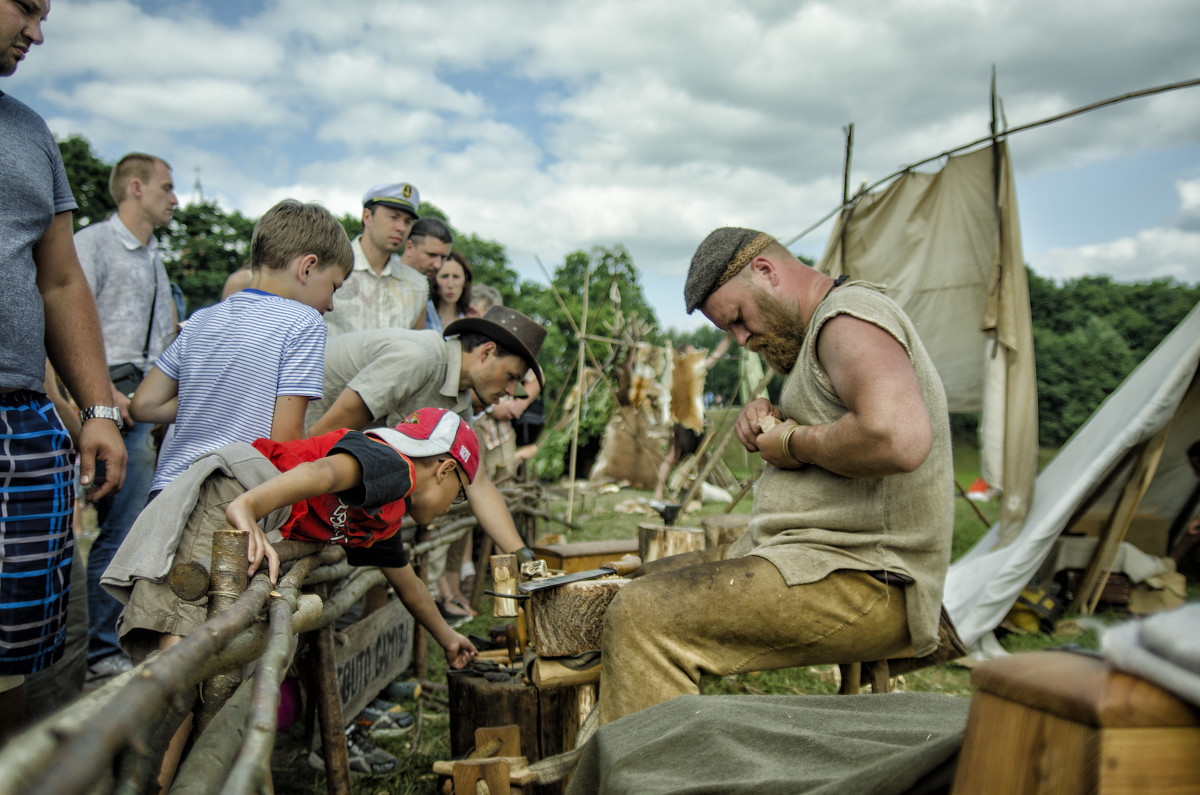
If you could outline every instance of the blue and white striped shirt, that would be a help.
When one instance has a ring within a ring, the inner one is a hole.
[[[244,289],[216,305],[197,311],[190,317],[179,336],[154,364],[166,375],[180,382],[174,437],[160,456],[151,489],[163,489],[199,456],[231,442],[249,442],[270,436],[276,398],[293,394],[318,400],[322,395],[324,353],[327,330],[321,315],[313,308],[299,302],[254,289]]]

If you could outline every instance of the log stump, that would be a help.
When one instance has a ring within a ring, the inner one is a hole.
[[[731,544],[747,531],[749,524],[750,516],[743,514],[716,514],[702,518],[701,524],[705,537],[705,549],[711,549],[723,545]]]
[[[666,557],[686,552],[701,550],[705,549],[705,534],[700,528],[681,527],[658,524],[645,523],[639,525],[639,555],[643,564]]]
[[[564,657],[600,650],[605,616],[610,603],[620,588],[630,580],[621,578],[606,578],[567,583],[561,586],[534,591],[530,599],[531,639],[540,658]]]
[[[583,715],[578,714],[580,700],[577,690],[588,685],[540,690],[516,675],[492,682],[477,672],[467,669],[463,671],[448,670],[448,695],[450,722],[450,749],[452,757],[462,757],[475,747],[475,728],[516,725],[520,728],[521,752],[531,763],[574,748]],[[531,784],[526,791],[535,795],[556,795],[566,790],[566,781],[549,784]]]

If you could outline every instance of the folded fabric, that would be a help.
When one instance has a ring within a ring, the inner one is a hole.
[[[1150,681],[1195,705],[1200,706],[1200,632],[1200,604],[1192,603],[1166,613],[1160,613],[1139,621],[1132,621],[1108,630],[1103,636],[1101,646],[1103,657],[1114,667]]]

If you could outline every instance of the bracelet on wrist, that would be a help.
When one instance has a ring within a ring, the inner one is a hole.
[[[804,465],[802,462],[795,458],[790,449],[790,440],[793,434],[799,429],[800,425],[793,425],[784,432],[780,438],[780,452],[781,456],[787,464],[794,468],[798,468]]]

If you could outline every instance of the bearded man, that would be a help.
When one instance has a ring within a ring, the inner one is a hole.
[[[868,661],[929,654],[938,646],[938,621],[953,527],[952,467],[947,406],[941,381],[910,320],[878,285],[828,277],[804,265],[772,237],[752,229],[720,228],[705,238],[693,257],[683,292],[688,313],[698,308],[714,323],[786,376],[778,407],[763,398],[744,406],[734,425],[741,443],[765,459],[748,531],[730,546],[653,561],[618,592],[607,613],[603,639],[600,719],[603,724],[679,695],[699,693],[700,677],[807,665]]]

